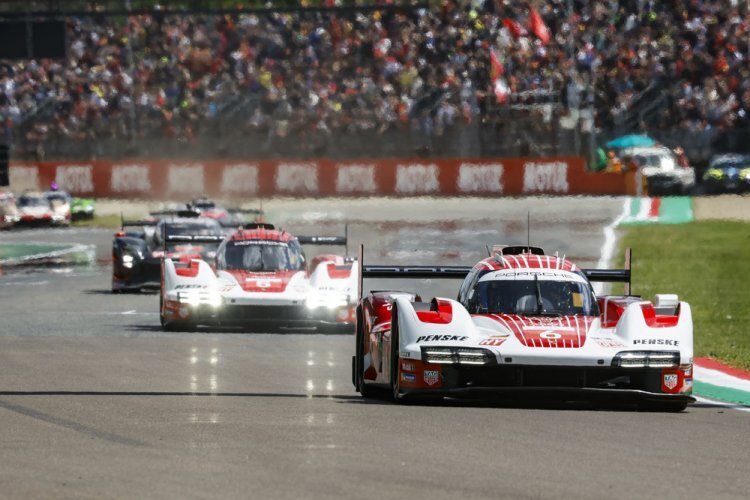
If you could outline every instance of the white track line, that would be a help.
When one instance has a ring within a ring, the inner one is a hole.
[[[603,229],[604,235],[604,242],[600,250],[600,259],[597,265],[599,269],[607,268],[615,250],[615,244],[617,240],[615,229],[630,213],[632,198],[627,196],[623,203],[622,211],[619,216]],[[601,294],[605,283],[598,282],[593,285],[597,295]]]
[[[693,395],[698,403],[709,404],[718,407],[722,407],[745,412],[750,412],[750,407],[740,405],[733,403],[729,403]]]

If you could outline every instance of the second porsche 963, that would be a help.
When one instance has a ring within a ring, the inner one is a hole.
[[[357,311],[356,349],[353,361],[353,383],[362,395],[369,396],[385,388],[397,401],[415,397],[473,396],[492,394],[548,393],[577,398],[604,397],[671,410],[681,410],[692,400],[693,327],[690,306],[672,294],[658,294],[653,302],[629,294],[630,268],[619,270],[581,269],[565,258],[547,255],[539,247],[495,247],[493,255],[470,267],[436,267],[362,266],[363,277],[414,279],[421,278],[464,278],[456,299],[436,298],[425,302],[416,291],[372,291],[360,301]],[[627,281],[626,295],[596,297],[590,281]]]
[[[280,329],[300,331],[353,331],[353,310],[357,295],[357,262],[344,256],[332,254],[318,255],[308,263],[301,245],[346,245],[346,236],[295,236],[268,223],[251,223],[237,231],[220,244],[215,259],[192,259],[188,262],[165,258],[160,312],[161,322],[165,329],[190,329],[197,326],[244,327],[255,329]]]
[[[158,290],[161,284],[161,257],[188,259],[194,257],[213,259],[217,248],[224,238],[223,226],[215,219],[199,217],[198,213],[190,211],[177,211],[170,215],[166,215],[161,219],[150,219],[133,221],[123,220],[122,229],[115,234],[112,250],[112,292],[129,291]],[[191,239],[197,236],[201,237],[201,242],[196,242]]]

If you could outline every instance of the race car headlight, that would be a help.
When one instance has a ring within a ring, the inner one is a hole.
[[[331,309],[335,309],[347,306],[348,302],[348,298],[346,294],[338,293],[333,293],[321,294],[319,293],[308,296],[306,300],[306,307],[309,309],[326,308]]]
[[[443,364],[482,365],[490,364],[495,362],[495,356],[489,351],[484,349],[456,347],[422,347],[422,360],[428,363]]]
[[[747,180],[750,180],[750,168],[745,168],[741,170],[740,171],[740,177]]]
[[[122,262],[124,267],[127,268],[132,268],[133,266],[133,261],[134,259],[132,255],[124,254],[122,257]]]
[[[220,307],[223,303],[223,298],[218,292],[214,292],[193,290],[193,291],[178,292],[177,297],[179,303],[193,306],[208,305],[212,307]]]
[[[63,214],[53,214],[51,218],[52,218],[53,221],[61,221],[65,219],[65,215]]]
[[[625,351],[617,354],[612,361],[612,366],[626,368],[666,368],[679,366],[680,360],[680,352],[662,352],[656,351],[652,352],[644,351]]]

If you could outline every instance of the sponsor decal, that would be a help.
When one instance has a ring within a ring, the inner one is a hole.
[[[595,338],[596,343],[601,347],[608,348],[619,348],[626,347],[626,345],[618,341],[613,339],[609,339]]]
[[[254,282],[258,288],[267,288],[271,287],[273,283],[279,283],[283,281],[282,279],[274,278],[246,278],[246,282]]]
[[[299,192],[316,193],[318,190],[318,167],[317,163],[311,162],[304,162],[300,163],[279,163],[275,176],[276,190],[284,192]]]
[[[401,373],[401,380],[405,382],[415,383],[416,381],[416,375],[411,373]]]
[[[257,164],[232,164],[225,167],[222,174],[222,180],[221,185],[222,192],[234,192],[246,194],[256,194],[258,189],[258,168]]]
[[[679,346],[679,341],[670,339],[636,339],[632,342],[636,345],[657,345],[672,346],[676,347]]]
[[[583,282],[583,279],[571,272],[565,271],[560,271],[558,272],[546,270],[530,270],[526,271],[506,270],[499,270],[492,273],[491,277],[497,279],[519,277],[533,277],[531,276],[561,278],[566,280],[570,280],[579,282]]]
[[[417,338],[417,343],[425,342],[448,341],[464,341],[468,338],[467,336],[445,335],[430,335],[426,336],[421,336]]]
[[[375,180],[375,165],[371,164],[337,164],[336,192],[341,193],[376,192],[378,187]]]
[[[402,370],[409,371],[415,371],[415,365],[411,362],[402,360],[401,362],[401,366]]]
[[[502,345],[507,339],[509,335],[508,334],[504,335],[494,335],[480,341],[479,344],[481,346],[494,346],[496,347]]]
[[[202,284],[179,284],[174,287],[176,289],[195,289],[208,288],[208,285]]]
[[[502,180],[504,168],[502,163],[481,164],[469,163],[460,163],[457,185],[460,192],[468,193],[485,192],[490,192],[499,194],[503,192],[503,182]]]
[[[26,190],[39,190],[39,170],[37,166],[11,166],[9,169],[9,176],[10,186],[12,186],[14,191],[19,192]]]
[[[568,171],[568,166],[566,162],[560,161],[552,162],[526,162],[524,165],[523,193],[536,192],[568,193],[569,188],[567,175]]]
[[[113,166],[110,182],[110,187],[112,191],[116,193],[139,192],[148,192],[152,189],[149,177],[149,167],[145,165],[132,164],[130,165],[117,165]]]
[[[400,358],[404,358],[408,359],[412,357],[412,355],[410,351],[400,351],[399,354]]]
[[[439,371],[435,370],[424,370],[423,375],[423,380],[427,385],[432,386],[439,382],[440,375]]]
[[[287,246],[287,243],[283,242],[267,240],[252,239],[254,240],[236,240],[231,243],[235,246],[253,246],[257,245],[274,246]]]
[[[668,388],[669,390],[673,390],[677,387],[678,383],[678,375],[676,374],[664,374],[663,376],[664,386]]]
[[[185,164],[185,165],[171,164],[168,170],[168,190],[172,193],[193,193],[200,194],[204,193],[204,169],[202,164]]]
[[[397,166],[396,177],[396,192],[405,194],[428,193],[438,192],[440,188],[438,177],[439,167],[434,164],[401,164]]]
[[[58,166],[56,173],[56,182],[65,190],[75,193],[90,193],[94,191],[93,178],[92,174],[93,170],[93,166],[89,165],[71,165],[69,166]]]

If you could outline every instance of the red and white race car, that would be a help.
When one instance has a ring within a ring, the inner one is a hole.
[[[692,399],[693,327],[690,306],[675,295],[656,295],[654,303],[629,294],[630,281],[629,252],[625,270],[580,269],[569,260],[545,254],[540,248],[521,246],[494,247],[491,256],[470,267],[436,267],[362,266],[362,277],[391,278],[464,278],[456,299],[436,298],[424,303],[416,292],[376,291],[361,299],[357,309],[356,348],[353,358],[353,383],[363,396],[377,395],[379,389],[387,389],[397,401],[417,396],[450,397],[521,393],[552,394],[578,399],[597,396],[675,411],[683,410]],[[626,295],[596,297],[590,281],[627,281]]]
[[[19,219],[18,224],[23,225],[44,225],[67,226],[71,224],[72,215],[71,212],[71,198],[69,194],[62,191],[49,191],[44,193],[36,192],[26,192],[17,199],[17,205],[19,212]]]
[[[214,262],[197,259],[163,260],[160,315],[164,329],[190,329],[200,325],[226,327],[242,326],[258,330],[274,329],[308,331],[353,331],[354,307],[357,298],[358,268],[356,260],[344,256],[327,254],[314,257],[309,266],[302,250],[304,244],[327,245],[346,245],[346,236],[295,236],[268,223],[251,223],[225,239],[218,248]],[[200,236],[196,236],[192,242],[200,242]]]

